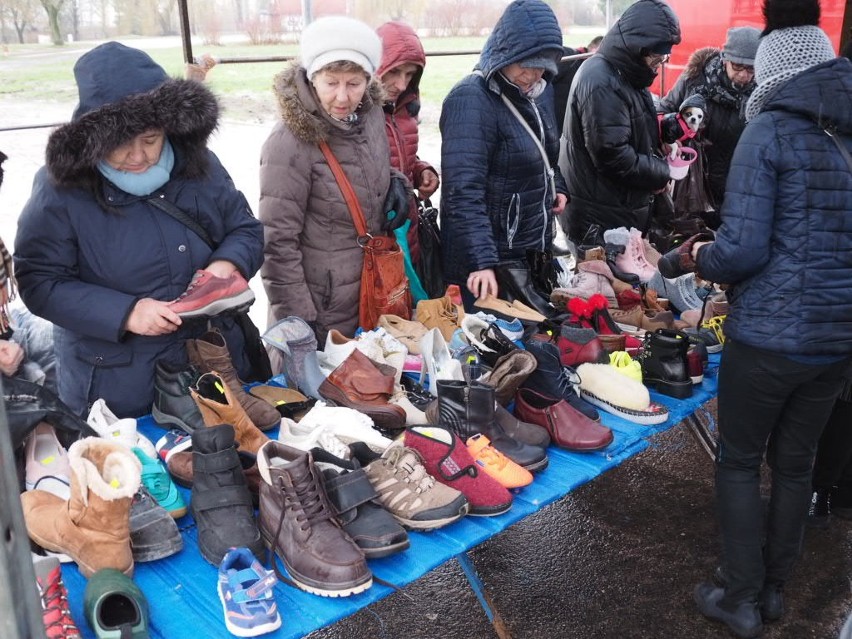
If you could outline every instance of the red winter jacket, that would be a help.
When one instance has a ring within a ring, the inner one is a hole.
[[[433,166],[417,157],[419,139],[418,126],[418,115],[420,107],[419,92],[419,84],[426,61],[424,49],[414,30],[404,23],[393,21],[381,25],[377,31],[383,43],[383,57],[377,72],[379,78],[388,71],[406,63],[414,63],[421,68],[395,103],[384,104],[386,127],[390,150],[391,166],[403,173],[415,188],[419,187],[421,172],[428,168],[437,173]],[[412,201],[410,212],[411,226],[408,237],[412,260],[416,264],[419,259],[419,246],[416,227],[417,219],[417,205]]]

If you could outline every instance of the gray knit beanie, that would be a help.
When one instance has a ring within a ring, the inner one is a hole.
[[[815,26],[808,25],[778,29],[761,38],[755,59],[755,80],[757,85],[748,102],[746,109],[746,121],[751,120],[761,111],[768,96],[794,76],[812,67],[836,58],[836,55],[830,40],[823,30]]]
[[[722,49],[722,56],[724,60],[737,64],[749,66],[753,67],[760,37],[760,30],[754,27],[745,26],[728,28],[726,41]]]

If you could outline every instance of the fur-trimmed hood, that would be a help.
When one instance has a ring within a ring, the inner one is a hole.
[[[296,137],[308,144],[315,145],[328,139],[330,132],[336,128],[345,130],[345,125],[336,121],[324,111],[304,69],[298,62],[293,62],[275,76],[273,88],[276,97],[281,118]],[[367,91],[358,110],[359,115],[367,112],[377,104],[381,106],[383,99],[383,90],[374,75],[368,85]]]
[[[709,61],[716,57],[721,55],[721,49],[714,47],[704,47],[693,52],[690,56],[684,69],[683,74],[690,79],[695,79],[700,77],[704,72],[705,67]]]
[[[71,123],[61,126],[50,135],[46,151],[46,164],[51,177],[62,186],[91,186],[98,178],[97,165],[112,150],[146,130],[162,128],[175,150],[178,161],[177,172],[194,177],[203,174],[206,167],[206,142],[218,124],[219,107],[216,99],[210,90],[198,82],[171,78],[144,52],[111,42],[100,46],[81,57],[74,70],[79,92],[79,102]]]

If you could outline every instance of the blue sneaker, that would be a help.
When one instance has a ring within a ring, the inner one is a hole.
[[[223,558],[219,568],[218,579],[218,593],[223,606],[226,627],[231,634],[241,637],[253,637],[271,632],[281,627],[281,620],[272,590],[278,581],[274,573],[265,569],[247,547],[230,549]]]
[[[524,327],[520,320],[516,318],[511,321],[480,311],[475,314],[475,315],[490,324],[496,324],[497,328],[510,340],[514,342],[522,339],[524,332]]]
[[[138,447],[131,449],[142,465],[141,474],[142,483],[158,504],[167,511],[172,518],[177,519],[187,514],[187,508],[181,495],[165,467],[159,459],[150,457]]]

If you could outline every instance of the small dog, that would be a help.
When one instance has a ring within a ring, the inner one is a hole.
[[[706,104],[704,98],[699,95],[692,95],[682,102],[677,113],[658,114],[659,132],[661,142],[669,145],[695,137],[701,127],[705,124]]]
[[[680,111],[679,113],[688,126],[693,132],[697,133],[701,126],[705,117],[705,113],[703,109],[697,106],[688,106]]]

